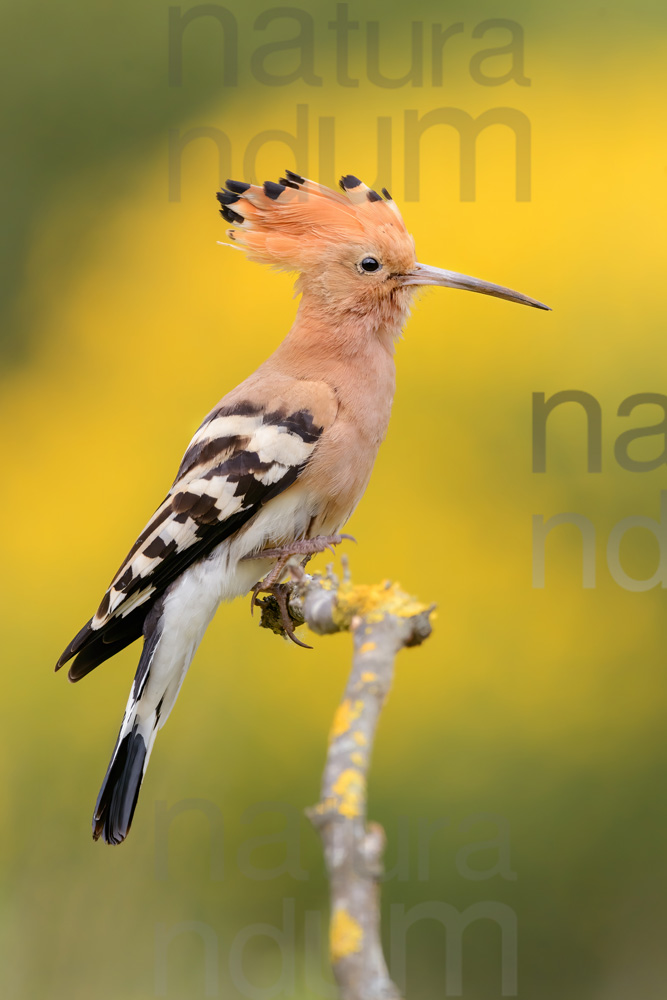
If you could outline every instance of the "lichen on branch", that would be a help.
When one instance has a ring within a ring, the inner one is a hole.
[[[398,1000],[400,992],[389,976],[380,941],[380,904],[379,883],[382,875],[385,835],[381,825],[366,822],[368,769],[379,717],[391,687],[396,654],[403,648],[421,644],[431,633],[430,617],[435,607],[418,602],[389,580],[377,585],[353,585],[346,569],[340,582],[329,567],[327,574],[310,576],[302,572],[292,585],[287,607],[295,625],[305,623],[320,636],[342,631],[352,632],[354,647],[352,667],[342,699],[335,711],[331,727],[319,802],[306,812],[322,840],[330,887],[331,905],[329,944],[331,962],[342,1000]],[[262,606],[262,625],[280,633],[281,629],[278,605],[274,610],[269,600]]]

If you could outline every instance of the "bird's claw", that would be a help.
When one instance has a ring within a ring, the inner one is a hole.
[[[279,634],[286,636],[297,645],[307,649],[312,649],[312,647],[303,642],[295,635],[295,628],[304,621],[295,621],[290,613],[288,604],[291,591],[289,584],[275,584],[267,593],[267,597],[261,600],[257,599],[257,595],[253,592],[253,604],[261,608],[261,625]]]
[[[300,555],[307,557],[300,563],[289,566],[292,576],[299,578],[303,575],[303,567],[311,556],[323,552],[328,549],[335,554],[334,546],[339,544],[344,540],[357,541],[353,536],[346,534],[336,534],[296,540],[287,546],[279,548],[268,548],[244,557],[244,559],[275,558],[277,562],[266,577],[255,584],[250,593],[252,616],[256,606],[266,612],[266,602],[257,598],[260,593],[267,593],[274,597],[279,607],[282,626],[287,637],[296,644],[304,648],[313,648],[296,638],[294,622],[289,613],[288,604],[289,586],[279,582],[293,556]]]
[[[333,535],[319,535],[308,538],[296,540],[285,546],[268,548],[246,555],[243,559],[275,558],[282,561],[282,570],[293,555],[311,556],[323,552],[328,549],[335,554],[334,546],[339,544],[344,540],[357,541],[354,537],[348,534],[335,534]],[[274,567],[270,576],[275,572],[277,567]]]

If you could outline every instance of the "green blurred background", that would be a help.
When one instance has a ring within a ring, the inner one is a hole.
[[[658,406],[617,417],[622,398],[667,389],[664,316],[666,143],[663,130],[666,9],[663,4],[575,3],[350,2],[349,71],[359,86],[344,86],[334,44],[335,4],[301,4],[302,31],[314,26],[311,49],[256,54],[260,46],[298,35],[297,15],[251,1],[230,9],[239,34],[224,59],[223,30],[213,16],[196,18],[184,32],[182,84],[169,86],[168,4],[38,2],[4,6],[3,300],[4,554],[4,696],[1,711],[0,995],[9,1000],[331,996],[326,956],[327,894],[318,842],[300,811],[316,801],[328,727],[348,669],[348,639],[318,639],[307,653],[257,629],[245,601],[222,609],[202,645],[173,715],[157,743],[130,838],[113,851],[90,839],[90,815],[117,731],[139,650],[130,648],[74,689],[50,671],[62,648],[95,608],[114,570],[173,478],[182,451],[205,412],[273,349],[293,317],[292,282],[216,245],[225,233],[213,198],[220,176],[243,177],[252,140],[265,129],[295,133],[299,104],[303,134],[299,154],[273,137],[256,154],[258,178],[277,178],[286,166],[327,180],[330,169],[389,186],[416,238],[419,260],[509,284],[554,306],[550,315],[459,292],[432,290],[418,304],[398,350],[398,388],[392,424],[369,489],[349,527],[360,543],[351,553],[354,576],[369,583],[389,576],[439,609],[434,635],[422,649],[403,653],[378,737],[370,785],[370,813],[389,834],[383,927],[397,976],[401,911],[482,903],[518,928],[518,988],[506,957],[506,993],[545,1000],[652,1000],[665,996],[665,653],[667,626],[662,587],[635,594],[613,582],[604,556],[611,527],[627,515],[658,516],[665,469],[631,474],[613,460],[617,434],[661,419]],[[420,199],[405,201],[404,115],[455,107],[475,117],[492,108],[516,108],[531,122],[531,201],[516,201],[514,136],[497,125],[478,137],[475,201],[461,200],[458,135],[453,128],[433,128],[421,140]],[[572,404],[550,418],[547,474],[531,473],[531,393],[583,388],[599,401],[603,414],[603,472],[586,472],[584,414]],[[454,995],[441,924],[427,918],[409,929],[405,964],[409,1000]],[[581,536],[561,526],[547,540],[546,587],[531,587],[531,517],[566,511],[586,515],[597,532],[597,586],[581,588]],[[494,920],[478,920],[463,934],[463,995],[472,1000],[501,996],[501,933]],[[423,81],[391,88],[370,80],[365,44],[371,20],[380,22],[380,69],[396,79],[410,71],[410,21],[424,30]],[[624,568],[639,580],[652,576],[660,554],[651,532],[633,528],[620,546]],[[506,45],[514,28],[473,29],[490,17],[511,20],[524,30],[522,74],[514,52],[484,57],[485,85],[470,72],[474,55]],[[208,134],[185,146],[178,199],[168,149],[191,129],[218,129],[229,138],[229,165]],[[445,43],[442,82],[433,84],[432,24],[461,25]],[[665,444],[659,435],[633,445],[633,457],[654,458]],[[391,147],[377,157],[376,119],[391,121]],[[192,798],[197,807],[174,817],[167,840],[164,810]],[[259,80],[252,53],[283,85]],[[260,933],[262,924],[284,929],[281,944]]]

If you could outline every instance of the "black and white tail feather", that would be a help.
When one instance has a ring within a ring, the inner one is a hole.
[[[252,383],[247,383],[225,399],[209,414],[189,445],[172,488],[136,542],[109,587],[98,610],[63,652],[55,669],[72,660],[68,678],[76,682],[109,657],[143,635],[144,646],[113,755],[97,801],[93,819],[93,837],[115,845],[126,838],[156,735],[171,711],[192,658],[219,603],[247,593],[272,565],[265,559],[246,559],[276,539],[305,537],[315,513],[298,493],[290,489],[305,469],[325,428],[333,421],[337,406],[334,397],[322,399],[322,405],[294,409],[286,405],[280,393],[272,400],[255,401]],[[317,402],[320,384],[300,383]]]
[[[144,644],[114,751],[97,800],[93,816],[93,838],[97,841],[101,835],[108,844],[117,844],[124,840],[130,828],[142,782],[161,720],[166,722],[166,716],[162,717],[164,693],[156,705],[147,688],[152,663],[160,642],[160,625],[162,602],[158,601],[148,616]]]

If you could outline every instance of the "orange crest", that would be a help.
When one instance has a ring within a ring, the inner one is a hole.
[[[391,255],[414,259],[414,245],[396,205],[384,188],[383,197],[350,174],[340,180],[341,194],[290,171],[286,171],[286,176],[277,183],[267,181],[261,187],[228,179],[225,189],[217,194],[223,218],[235,227],[227,230],[227,237],[245,249],[250,259],[285,269],[306,272],[334,252],[336,247],[358,246],[362,252],[373,248],[392,251]]]

